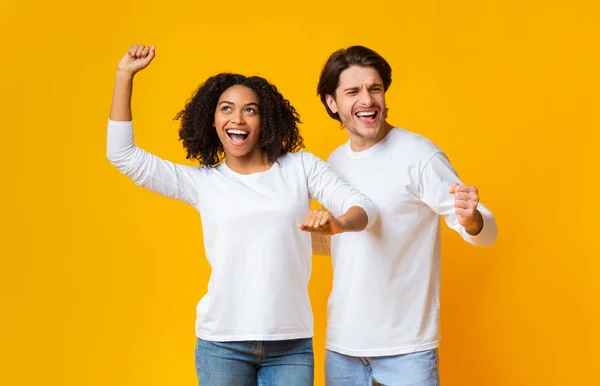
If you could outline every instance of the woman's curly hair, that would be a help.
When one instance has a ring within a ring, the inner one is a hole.
[[[199,87],[193,96],[187,103],[184,109],[178,113],[175,119],[181,121],[179,136],[187,153],[186,159],[198,160],[202,166],[213,167],[223,161],[225,157],[223,146],[219,139],[213,123],[218,100],[223,92],[233,85],[243,85],[253,90],[259,98],[259,111],[261,122],[261,132],[259,145],[267,155],[269,161],[273,162],[283,155],[288,152],[294,152],[304,147],[303,140],[296,124],[301,123],[299,115],[289,101],[285,99],[275,86],[270,84],[264,78],[256,76],[248,77],[239,74],[221,73],[208,79],[204,84]]]

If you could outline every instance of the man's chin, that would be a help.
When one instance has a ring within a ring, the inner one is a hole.
[[[377,138],[379,131],[379,127],[374,127],[372,128],[360,128],[355,132],[361,137],[367,139],[373,139]]]

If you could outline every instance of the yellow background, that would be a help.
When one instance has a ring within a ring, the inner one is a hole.
[[[597,385],[599,381],[600,303],[598,228],[599,198],[599,8],[596,1],[395,1],[363,2],[347,0],[287,2],[271,1],[103,1],[99,2],[3,0],[0,6],[1,169],[0,385],[193,385],[196,381],[193,361],[195,305],[205,291],[209,274],[198,215],[192,208],[138,188],[114,169],[105,158],[105,129],[117,61],[131,43],[157,44],[157,59],[136,80],[134,106],[137,144],[169,160],[186,162],[173,118],[198,84],[216,72],[231,71],[262,75],[273,81],[301,112],[306,148],[324,158],[348,137],[328,116],[314,93],[318,74],[329,53],[341,47],[362,43],[380,52],[393,65],[393,84],[387,95],[391,122],[427,136],[445,150],[465,182],[478,186],[483,201],[495,213],[501,233],[493,249],[476,249],[445,228],[443,254],[441,377],[445,386],[548,385]],[[316,384],[323,385],[325,307],[331,284],[330,259],[316,256],[310,288],[315,314]]]

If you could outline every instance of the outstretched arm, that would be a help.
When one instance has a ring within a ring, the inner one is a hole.
[[[118,66],[108,127],[107,144],[107,156],[113,165],[139,185],[165,196],[181,200],[195,206],[197,202],[197,180],[202,174],[201,168],[179,165],[160,158],[137,147],[134,143],[131,104],[133,81],[135,74],[149,65],[155,55],[154,47],[133,45],[119,62]]]
[[[112,121],[132,121],[131,102],[134,76],[149,65],[155,56],[155,50],[154,46],[150,47],[141,45],[132,45],[126,54],[123,56],[118,65],[110,115]]]

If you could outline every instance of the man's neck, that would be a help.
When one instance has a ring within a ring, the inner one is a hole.
[[[394,126],[385,121],[383,127],[377,134],[375,138],[365,138],[357,135],[349,134],[350,138],[350,146],[351,150],[355,152],[359,152],[364,151],[372,147],[378,143],[386,137],[388,133],[392,130]]]

